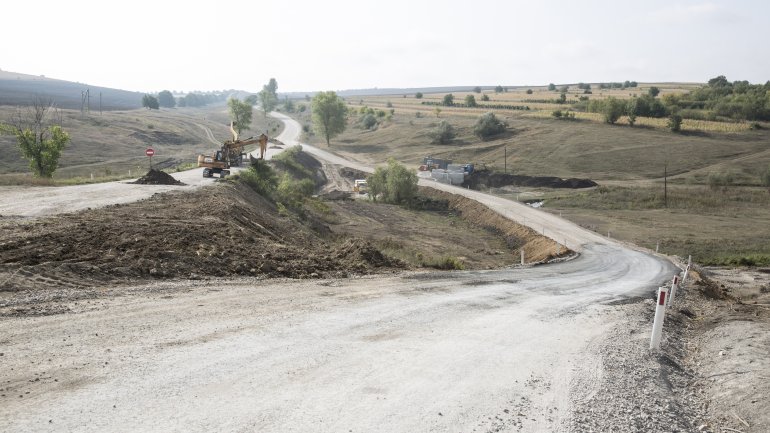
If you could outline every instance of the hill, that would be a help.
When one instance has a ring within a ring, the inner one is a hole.
[[[107,110],[121,110],[141,108],[141,100],[143,93],[90,85],[81,83],[5,71],[0,71],[0,105],[26,105],[37,97],[51,98],[58,108],[75,109],[80,110],[83,103],[83,92],[89,91],[91,101],[86,101],[92,111]]]

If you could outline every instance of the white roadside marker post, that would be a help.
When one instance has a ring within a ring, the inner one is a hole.
[[[520,250],[521,256],[521,265],[524,265],[525,263],[525,254],[523,249]]]
[[[655,350],[659,349],[660,345],[666,305],[666,296],[669,290],[664,286],[659,288],[657,305],[656,307],[650,345],[650,349]]]
[[[667,303],[667,307],[668,306],[672,305],[678,286],[679,280],[679,276],[677,275],[673,277],[672,283],[669,294],[669,298]]]

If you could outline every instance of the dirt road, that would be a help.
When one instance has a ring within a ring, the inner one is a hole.
[[[589,398],[624,391],[604,379],[611,365],[635,367],[634,361],[597,350],[608,334],[631,330],[610,350],[625,353],[647,345],[648,311],[639,302],[631,310],[615,305],[637,296],[647,296],[674,273],[674,266],[665,260],[632,250],[545,213],[473,191],[464,191],[505,215],[514,217],[581,252],[579,258],[545,266],[498,271],[406,274],[402,276],[312,281],[219,280],[164,283],[119,292],[104,286],[104,297],[68,302],[69,314],[0,319],[0,431],[31,431],[340,431],[395,432],[418,431],[580,431]],[[649,377],[629,372],[640,394],[620,414],[614,431],[685,431],[690,419],[669,410],[655,374]],[[654,413],[638,417],[630,409],[651,395],[644,405]],[[287,120],[286,134],[298,134],[298,126]],[[324,158],[325,152],[306,146],[309,151]],[[347,161],[332,159],[328,162],[347,166]]]
[[[74,314],[0,320],[4,367],[0,373],[0,431],[383,431],[555,431],[570,419],[572,386],[577,379],[585,391],[600,386],[601,356],[586,348],[599,337],[625,321],[620,312],[600,302],[640,294],[671,271],[666,264],[633,252],[628,255],[641,266],[627,267],[627,257],[603,246],[590,246],[578,260],[524,270],[446,274],[412,274],[399,277],[276,283],[249,281],[165,284],[159,287],[141,288],[126,296],[73,303]]]

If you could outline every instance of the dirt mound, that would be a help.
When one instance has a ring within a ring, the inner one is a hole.
[[[351,180],[362,179],[366,179],[369,175],[368,173],[355,169],[347,167],[341,167],[339,170],[340,175],[346,178]]]
[[[353,200],[351,192],[347,191],[342,191],[335,189],[320,195],[320,197],[326,200],[335,201]]]
[[[593,187],[599,184],[589,179],[582,179],[574,178],[564,179],[557,177],[544,177],[517,175],[493,172],[486,170],[478,170],[467,176],[462,186],[478,189],[485,187],[490,187],[497,188],[505,186],[539,187],[556,188],[568,188],[572,189],[587,188]]]
[[[376,272],[405,265],[385,258],[371,244],[350,240],[335,241],[328,236],[328,227],[317,228],[280,215],[276,206],[243,185],[220,185],[213,195],[211,189],[189,193],[163,193],[145,201],[99,209],[26,223],[4,226],[0,247],[0,291],[15,291],[27,289],[61,288],[76,289],[151,278],[179,278],[224,277],[236,275],[297,278],[338,277]]]
[[[186,185],[182,182],[177,180],[167,173],[159,170],[150,169],[150,171],[142,177],[131,183],[135,184],[158,185]]]

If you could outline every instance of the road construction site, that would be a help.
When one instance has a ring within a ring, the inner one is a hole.
[[[700,370],[716,349],[727,345],[712,338],[695,348],[693,342],[712,308],[699,292],[717,292],[723,303],[730,301],[705,278],[684,288],[659,352],[648,351],[654,291],[680,270],[668,258],[622,244],[525,205],[475,191],[420,180],[453,205],[456,215],[517,239],[517,248],[507,250],[490,238],[473,247],[479,263],[473,270],[445,272],[412,269],[378,251],[377,236],[366,237],[365,229],[339,243],[331,241],[351,226],[320,221],[314,230],[299,230],[254,192],[200,176],[200,169],[173,175],[186,185],[105,184],[60,188],[3,187],[0,287],[0,430],[5,431],[527,431],[719,431],[720,426],[754,432],[768,421],[751,414],[769,406],[757,386],[726,400],[747,399],[744,404],[714,409],[714,384],[730,375],[716,362],[708,364],[710,378]],[[364,171],[373,169],[305,144],[302,150],[322,161],[329,178],[342,179],[331,170],[344,166]],[[406,224],[393,210],[392,218],[346,219],[358,226],[380,223],[379,234]],[[298,143],[300,125],[278,113],[286,127],[279,139],[289,147]],[[756,308],[755,343],[745,341],[740,350],[768,346],[761,334],[767,314]],[[363,218],[375,210],[354,202],[346,211]],[[744,379],[757,379],[767,368],[745,368]],[[230,240],[225,248],[204,242],[216,234]],[[518,251],[529,244],[527,265],[520,265]],[[230,188],[227,194],[208,194],[212,188]],[[483,256],[502,256],[502,262],[484,262]],[[202,212],[202,205],[228,212]]]

